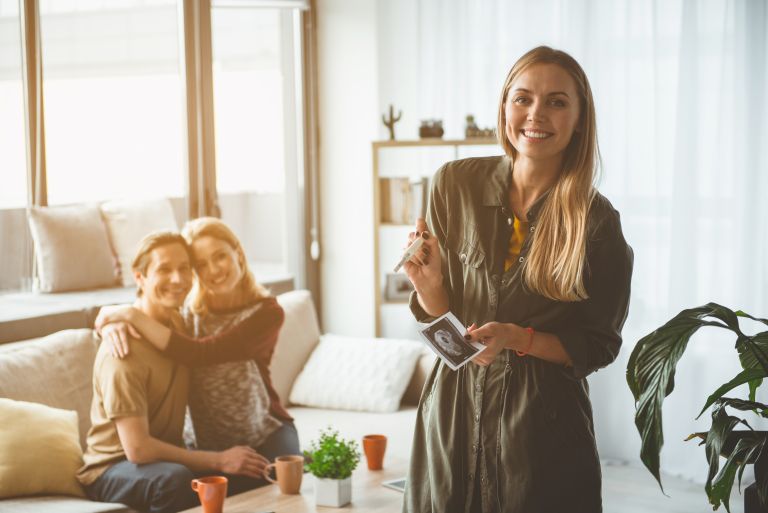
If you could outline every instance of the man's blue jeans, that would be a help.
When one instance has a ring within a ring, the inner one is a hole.
[[[151,513],[173,513],[199,505],[196,493],[192,491],[190,482],[196,477],[185,465],[167,462],[158,462],[138,465],[125,460],[113,465],[93,483],[85,488],[89,498],[96,501],[123,503],[134,509]]]
[[[181,464],[166,462],[160,462],[138,465],[125,460],[112,466],[85,490],[90,499],[98,501],[123,503],[134,509],[151,513],[173,513],[199,505],[197,494],[191,490],[191,480],[198,476]],[[293,422],[287,421],[260,446],[255,450],[271,461],[279,455],[301,454],[297,432]],[[263,486],[268,483],[263,479],[228,475],[228,496]],[[199,475],[209,475],[214,472],[205,472]]]

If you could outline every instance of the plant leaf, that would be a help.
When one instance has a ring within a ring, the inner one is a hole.
[[[725,406],[719,404],[712,412],[712,424],[709,429],[705,446],[705,453],[709,462],[709,472],[707,475],[707,481],[704,487],[710,502],[716,508],[720,505],[719,498],[717,503],[713,503],[712,482],[718,474],[720,467],[720,455],[729,436],[741,419],[728,415],[725,411]]]
[[[761,403],[752,401],[748,401],[736,398],[730,398],[724,397],[719,400],[723,405],[743,411],[752,411],[765,418],[768,418],[768,405]]]
[[[766,325],[768,325],[768,319],[754,317],[747,313],[740,310],[737,311],[733,313],[738,317],[742,317],[751,319],[755,321],[760,322]]]
[[[739,335],[738,326],[738,319],[734,312],[716,303],[710,303],[703,306],[682,311],[661,327],[639,340],[631,353],[627,368],[627,382],[636,402],[635,424],[641,437],[641,459],[663,489],[659,473],[660,461],[660,450],[663,445],[662,406],[665,397],[673,391],[676,366],[687,346],[690,337],[702,326],[716,326],[734,331]],[[714,317],[720,321],[707,321],[707,317]]]
[[[764,435],[758,435],[755,433],[756,436],[745,436],[739,439],[723,465],[718,475],[712,483],[712,487],[708,492],[709,499],[711,504],[716,507],[722,502],[725,506],[727,511],[731,511],[729,501],[734,481],[738,470],[738,478],[739,490],[741,490],[741,480],[745,467],[754,462],[759,454],[763,449],[766,440]],[[731,434],[741,433],[735,431]]]
[[[739,358],[743,369],[754,368],[764,368],[768,374],[768,332],[762,332],[751,337],[745,336],[741,337],[737,340],[736,347],[739,354]]]
[[[765,372],[761,369],[747,369],[740,373],[730,381],[718,388],[714,393],[710,395],[701,411],[697,416],[697,419],[713,404],[725,394],[736,387],[749,382],[761,380],[761,378],[765,377]]]

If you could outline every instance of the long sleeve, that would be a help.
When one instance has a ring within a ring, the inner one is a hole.
[[[435,173],[429,199],[429,207],[426,220],[428,229],[432,235],[436,237],[440,245],[440,255],[442,260],[444,279],[444,285],[448,291],[448,275],[446,267],[448,260],[446,245],[446,237],[447,215],[445,182],[446,166],[444,165]],[[418,302],[418,296],[415,290],[410,294],[409,303],[409,307],[412,313],[418,322],[424,323],[433,322],[436,318],[429,315]],[[451,297],[449,293],[449,302]]]
[[[614,361],[618,354],[622,342],[621,331],[628,312],[633,261],[633,251],[623,238],[618,212],[614,213],[603,220],[589,244],[587,258],[588,266],[585,284],[589,298],[575,304],[569,319],[560,328],[553,331],[559,338],[566,351],[572,359],[573,366],[569,371],[574,379],[581,379]]]
[[[268,368],[284,318],[284,311],[273,297],[263,299],[258,307],[251,315],[229,330],[213,335],[196,339],[174,331],[164,352],[172,359],[190,367],[196,367],[240,360],[253,359],[265,363]]]

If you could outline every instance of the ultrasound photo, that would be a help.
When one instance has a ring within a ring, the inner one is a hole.
[[[478,342],[470,342],[464,339],[464,334],[466,330],[454,315],[450,312],[436,320],[420,331],[420,334],[430,347],[451,369],[456,370],[470,361],[486,347]]]

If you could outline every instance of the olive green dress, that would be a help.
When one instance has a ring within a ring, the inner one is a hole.
[[[589,212],[585,285],[590,299],[578,302],[557,302],[529,292],[521,282],[521,269],[530,247],[531,236],[526,238],[517,263],[505,271],[504,261],[510,239],[512,214],[507,201],[512,171],[508,157],[487,157],[448,162],[435,174],[427,224],[440,243],[445,286],[449,295],[450,309],[465,325],[495,321],[514,324],[557,335],[574,364],[568,368],[529,356],[518,357],[511,350],[502,351],[490,366],[484,367],[471,363],[455,371],[438,361],[425,384],[419,404],[403,510],[410,513],[481,512],[530,513],[569,512],[601,512],[601,477],[586,376],[614,361],[620,349],[622,328],[628,311],[633,255],[622,234],[619,213],[598,193]],[[528,211],[529,232],[536,229],[537,216],[548,197],[546,193]],[[420,322],[432,321],[412,294],[409,306]]]

